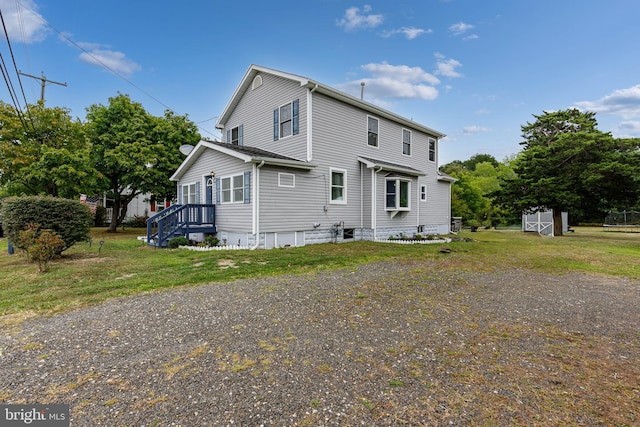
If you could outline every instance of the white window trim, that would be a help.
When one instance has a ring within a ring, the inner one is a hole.
[[[411,157],[412,155],[413,149],[412,144],[413,146],[413,138],[412,131],[408,129],[402,128],[401,137],[401,145],[402,155],[404,156]],[[405,131],[409,133],[409,154],[405,154],[404,151],[404,133]]]
[[[238,174],[234,175],[225,176],[220,178],[220,204],[240,204],[244,203],[244,174]],[[234,178],[239,176],[242,178],[242,196],[239,200],[235,200],[235,187],[233,186]],[[224,201],[224,196],[225,192],[224,187],[224,181],[229,179],[229,187],[230,197],[230,201]]]
[[[429,137],[428,140],[428,160],[432,162],[436,162],[437,158],[437,140],[434,138]],[[429,146],[432,141],[434,145],[433,154],[434,152],[434,157],[432,161],[429,157],[431,151]]]
[[[283,104],[278,107],[278,131],[279,135],[278,140],[289,138],[293,136],[293,101],[290,101]],[[291,117],[289,121],[290,123],[290,131],[289,135],[285,136],[282,136],[282,113],[281,111],[282,107],[287,106],[285,105],[290,105],[290,109]]]
[[[229,144],[234,145],[239,145],[240,127],[240,125],[239,125],[232,127],[230,130],[230,137],[231,137],[229,141],[226,142]],[[238,139],[234,140],[237,142],[234,144],[233,141],[233,134],[235,129]]]
[[[347,171],[343,169],[333,168],[329,168],[329,196],[330,204],[334,204],[347,205]],[[334,172],[341,173],[343,174],[343,200],[334,200],[332,197],[332,188],[333,190],[332,177]]]
[[[295,188],[295,175],[296,174],[279,172],[278,175],[278,187]],[[291,184],[287,184],[282,182],[283,177],[287,177],[293,183]]]
[[[376,117],[368,115],[367,116],[367,146],[369,147],[378,149],[380,145],[380,120]],[[376,143],[377,141],[377,145],[370,145],[369,142],[368,138],[369,134],[369,119],[373,119],[377,121],[378,123],[378,127],[377,138]]]
[[[197,199],[196,201],[197,191],[196,186],[196,182],[190,182],[192,183],[188,183],[182,184],[182,198],[181,203],[183,204],[187,204],[198,203]],[[192,185],[193,189],[193,193],[190,192],[189,189]],[[193,196],[193,201],[190,200],[190,196]],[[185,199],[186,197],[187,203],[184,203]]]
[[[394,177],[392,178],[385,178],[385,192],[384,190],[385,197],[384,201],[385,205],[385,211],[393,212],[398,211],[411,211],[411,187],[412,181],[409,179]],[[387,207],[387,182],[395,180],[397,190],[395,202],[395,207]],[[408,195],[407,199],[408,207],[400,207],[400,183],[404,182],[408,184],[408,188],[407,191]]]

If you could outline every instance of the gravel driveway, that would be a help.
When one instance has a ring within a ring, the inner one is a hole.
[[[0,399],[5,403],[70,403],[73,426],[376,425],[638,425],[640,421],[640,282],[626,279],[580,274],[551,275],[521,270],[476,273],[437,270],[432,263],[379,263],[353,269],[217,283],[111,300],[104,304],[59,315],[31,319],[0,337]]]

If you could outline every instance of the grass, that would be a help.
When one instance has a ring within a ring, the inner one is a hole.
[[[109,298],[212,282],[224,282],[256,276],[307,273],[323,269],[352,268],[364,263],[379,261],[428,260],[438,263],[440,269],[488,270],[513,267],[556,273],[579,271],[640,279],[640,234],[607,232],[597,228],[577,228],[575,233],[555,238],[509,230],[485,230],[460,235],[473,238],[473,242],[456,241],[445,244],[419,245],[401,245],[366,242],[312,245],[296,248],[250,251],[221,251],[205,252],[149,248],[135,238],[144,232],[135,228],[108,234],[104,229],[92,229],[92,244],[78,243],[51,264],[50,272],[42,274],[20,254],[7,255],[7,239],[0,239],[0,270],[11,273],[0,276],[0,315],[7,321],[18,321],[33,315],[54,313],[99,303]],[[443,246],[452,250],[450,254],[439,253]],[[358,294],[356,298],[364,298],[366,294]]]
[[[425,420],[458,420],[464,418],[459,411],[469,411],[470,425],[577,425],[576,416],[581,415],[584,425],[638,425],[637,346],[640,335],[616,338],[584,335],[550,324],[511,323],[494,316],[483,320],[450,290],[464,289],[465,283],[451,282],[429,293],[411,280],[429,270],[496,271],[515,268],[559,274],[573,271],[640,279],[640,234],[605,232],[600,229],[579,227],[575,232],[555,239],[511,230],[484,230],[459,235],[473,240],[428,245],[401,245],[364,242],[319,245],[263,251],[219,251],[152,250],[136,239],[141,229],[110,234],[98,229],[93,230],[93,244],[79,243],[51,264],[49,273],[42,274],[21,255],[7,255],[7,240],[0,240],[0,270],[7,273],[0,275],[0,327],[7,328],[31,316],[46,315],[99,303],[109,298],[213,282],[223,283],[243,278],[317,272],[324,269],[354,268],[365,263],[380,261],[412,263],[410,272],[391,288],[373,279],[328,304],[336,304],[354,329],[376,327],[372,312],[383,307],[385,315],[403,315],[408,329],[422,330],[443,315],[449,322],[441,327],[442,338],[428,334],[411,335],[379,348],[369,347],[366,342],[344,348],[344,355],[367,369],[366,381],[382,384],[385,393],[354,395],[350,411],[354,425],[363,416],[373,420],[395,419],[398,425],[426,424]],[[156,368],[166,381],[178,381],[198,373],[200,359],[211,359],[224,375],[263,378],[294,367],[330,382],[340,378],[342,370],[338,357],[329,364],[304,354],[296,358],[290,347],[304,348],[303,340],[285,327],[274,335],[266,335],[253,343],[254,353],[201,342],[174,355]],[[100,379],[101,372],[91,371],[49,388],[44,393],[52,401],[79,391],[83,385]],[[325,401],[310,394],[305,401],[311,407],[297,425],[319,425]],[[152,393],[139,399],[133,409],[161,407],[171,400],[166,394]],[[22,350],[43,353],[46,345],[33,339],[22,342]],[[115,408],[122,404],[122,397],[105,399],[102,405]],[[421,390],[415,403],[407,404],[402,396]],[[241,331],[253,325],[239,323],[233,330]],[[110,329],[108,336],[118,338],[123,332]],[[520,349],[520,343],[535,342],[537,346]],[[263,287],[256,292],[278,292],[275,288]],[[0,400],[16,397],[0,392]],[[73,408],[79,413],[82,403]],[[442,254],[443,247],[452,250]]]

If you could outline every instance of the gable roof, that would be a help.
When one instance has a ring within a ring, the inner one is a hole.
[[[371,114],[388,119],[409,128],[415,129],[440,139],[447,135],[384,109],[365,101],[340,91],[309,78],[264,67],[256,65],[251,65],[233,94],[218,120],[215,127],[218,129],[223,129],[228,119],[240,100],[242,96],[252,83],[255,76],[261,73],[265,73],[273,75],[297,82],[304,87],[355,107],[366,111]]]
[[[438,181],[448,182],[453,183],[458,181],[459,180],[439,170],[437,172],[437,176]]]
[[[220,142],[208,141],[200,141],[189,154],[176,171],[169,179],[177,182],[180,178],[200,156],[200,155],[208,149],[239,159],[247,163],[256,163],[300,169],[309,170],[314,168],[318,165],[310,162],[302,161],[254,147],[242,146],[234,145]]]

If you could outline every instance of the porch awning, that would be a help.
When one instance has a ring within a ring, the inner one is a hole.
[[[408,166],[393,163],[359,156],[358,161],[364,164],[367,168],[371,169],[375,169],[379,171],[395,172],[400,173],[407,175],[414,176],[426,176],[426,173]]]

